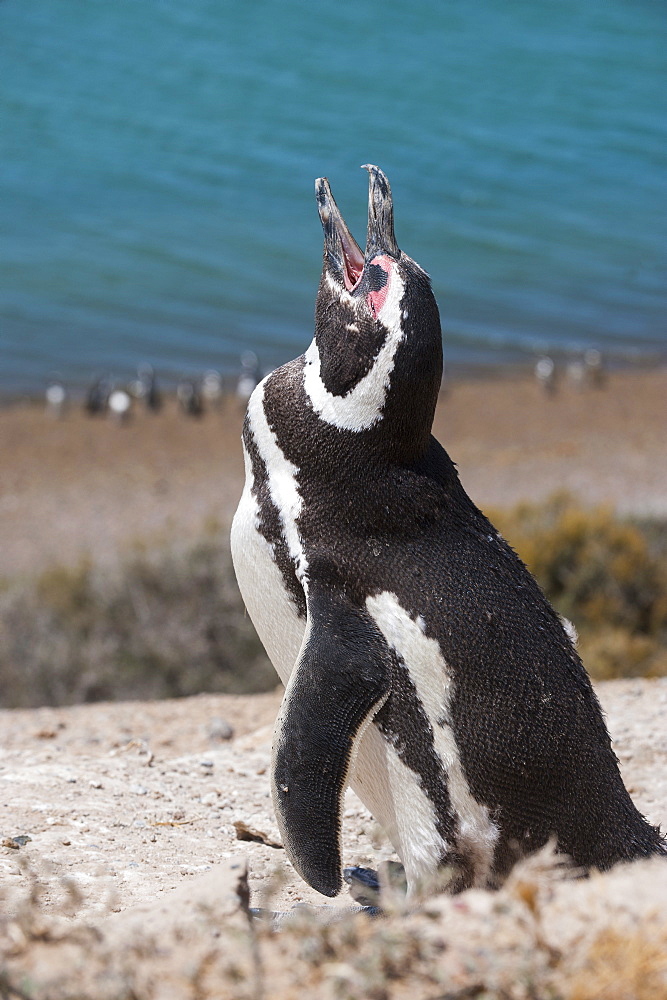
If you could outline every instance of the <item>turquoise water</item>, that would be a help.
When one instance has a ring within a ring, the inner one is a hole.
[[[431,272],[442,315],[448,361],[493,362],[531,357],[536,350],[574,351],[595,345],[614,357],[667,357],[666,305],[667,11],[664,3],[647,0],[434,0],[341,2],[188,0],[6,0],[0,4],[1,137],[0,332],[2,347],[1,390],[38,389],[53,368],[74,384],[83,384],[95,371],[129,376],[140,362],[151,361],[166,379],[211,366],[235,372],[242,349],[254,348],[266,369],[302,351],[309,339],[321,257],[321,233],[313,195],[314,177],[327,175],[350,228],[364,240],[366,174],[357,168],[366,161],[380,164],[393,182],[398,244]]]

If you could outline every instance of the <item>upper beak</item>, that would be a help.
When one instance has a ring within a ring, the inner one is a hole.
[[[366,251],[364,255],[348,228],[337,206],[326,178],[319,178],[315,185],[319,213],[324,233],[324,248],[325,256],[333,267],[340,272],[348,291],[352,291],[359,281],[366,262],[382,251],[397,259],[401,254],[395,240],[393,224],[393,206],[390,186],[385,174],[375,165],[365,165],[369,175],[369,201]]]
[[[375,165],[366,164],[362,168],[367,170],[369,175],[369,195],[366,255],[367,260],[379,252],[385,253],[395,258],[400,258],[400,250],[397,246],[394,233],[393,212],[393,203],[391,189],[386,175]]]

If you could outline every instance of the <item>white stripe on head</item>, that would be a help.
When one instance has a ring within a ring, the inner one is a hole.
[[[414,621],[401,606],[393,593],[385,592],[367,598],[366,606],[388,643],[402,659],[408,671],[433,732],[434,747],[448,776],[449,797],[458,820],[459,830],[456,846],[473,861],[475,875],[474,885],[485,885],[491,872],[498,831],[489,816],[488,809],[473,797],[464,774],[451,722],[452,677],[436,640],[425,636],[423,619],[419,616]]]
[[[315,412],[326,422],[342,429],[358,432],[368,429],[381,420],[392,373],[397,349],[406,335],[402,327],[400,305],[404,290],[404,283],[395,268],[390,275],[388,292],[377,318],[388,330],[386,340],[377,355],[369,372],[345,396],[338,396],[329,392],[322,381],[320,357],[317,345],[314,339],[305,354],[304,387]],[[356,300],[335,285],[337,293],[357,306]]]

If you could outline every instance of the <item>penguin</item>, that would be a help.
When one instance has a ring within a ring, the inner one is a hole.
[[[155,413],[159,412],[162,407],[162,397],[159,388],[156,375],[152,365],[148,364],[141,364],[137,370],[137,377],[131,384],[129,390],[131,395],[136,399],[142,401],[147,409]]]
[[[53,374],[49,379],[45,394],[46,411],[49,417],[59,419],[63,417],[67,408],[68,398],[67,390],[62,380],[59,375]]]
[[[111,419],[119,425],[123,425],[129,420],[131,412],[132,402],[130,394],[124,388],[113,388],[108,397],[108,412]]]
[[[255,352],[246,349],[241,356],[241,370],[237,381],[236,392],[237,399],[242,409],[245,409],[247,402],[259,380],[259,360]]]
[[[589,386],[598,389],[604,388],[606,381],[605,361],[602,354],[597,348],[589,348],[584,353],[583,359],[586,372],[586,380]]]
[[[176,393],[178,402],[183,413],[187,415],[198,419],[202,416],[204,411],[200,385],[198,379],[184,377],[178,382]]]
[[[208,369],[203,376],[201,384],[201,395],[206,404],[213,409],[219,409],[223,399],[223,383],[221,373],[214,369]]]
[[[343,219],[325,177],[315,182],[324,238],[323,266],[316,303],[314,339],[303,355],[266,375],[250,396],[243,431],[246,482],[231,528],[232,556],[241,593],[258,633],[286,688],[274,734],[271,782],[276,816],[288,858],[305,881],[325,896],[337,896],[343,884],[340,838],[344,792],[349,784],[383,828],[404,865],[409,897],[418,898],[447,874],[447,891],[500,885],[518,858],[553,840],[576,867],[606,869],[620,861],[667,852],[663,839],[636,809],[622,781],[598,700],[569,634],[520,559],[464,491],[452,459],[430,433],[443,369],[439,313],[427,273],[396,244],[390,183],[378,166],[368,165],[369,201],[366,249],[362,252]]]
[[[543,355],[536,362],[534,368],[534,373],[538,384],[546,395],[553,395],[556,390],[556,368],[554,360],[547,355]]]
[[[110,381],[107,377],[96,377],[86,393],[84,408],[89,415],[94,416],[105,413],[107,411],[109,399],[113,387]]]

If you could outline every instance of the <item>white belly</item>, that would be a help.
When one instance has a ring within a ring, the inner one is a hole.
[[[259,637],[282,682],[286,684],[299,653],[305,630],[305,621],[299,618],[295,606],[286,589],[282,575],[273,558],[272,547],[257,529],[258,517],[257,505],[247,482],[232,524],[231,535],[231,552],[239,589]]]

